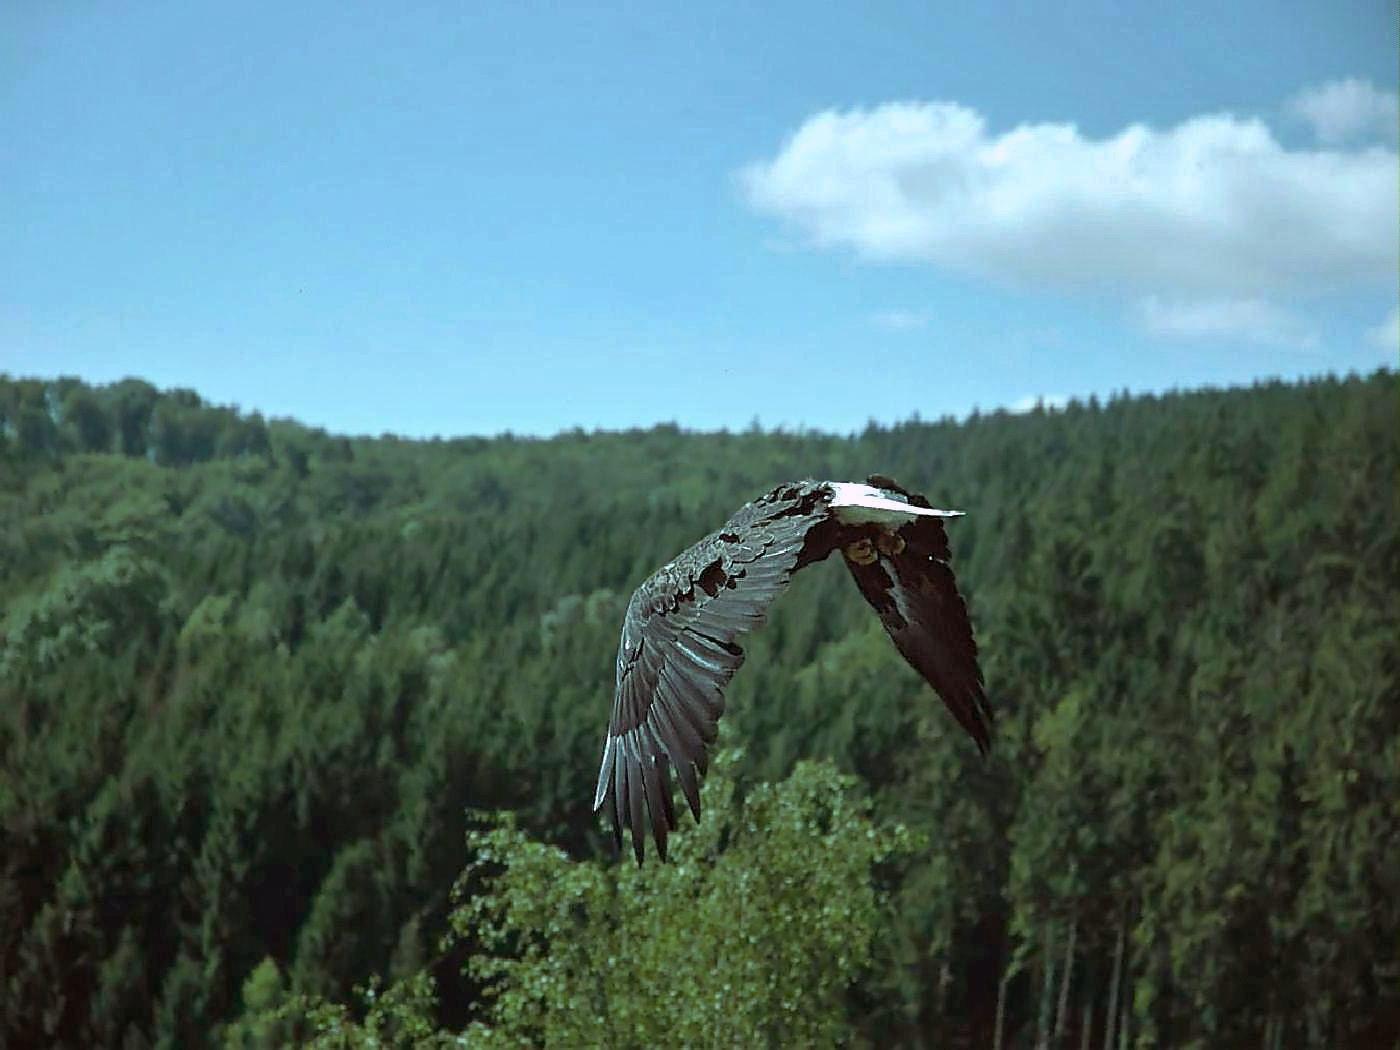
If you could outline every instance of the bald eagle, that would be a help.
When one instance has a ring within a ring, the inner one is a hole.
[[[637,863],[642,864],[648,819],[660,858],[666,860],[668,832],[677,828],[670,774],[673,769],[696,821],[700,818],[699,777],[703,775],[724,707],[724,689],[745,658],[738,638],[762,623],[769,607],[796,572],[838,550],[861,592],[875,610],[899,652],[935,690],[984,755],[989,747],[993,713],[987,702],[969,618],[948,563],[950,552],[942,520],[962,513],[932,508],[927,499],[878,474],[865,483],[808,481],[782,485],[740,508],[727,523],[660,568],[637,588],[626,609],[617,659],[615,693],[594,800],[594,811],[608,804],[619,851],[624,823],[629,825]]]

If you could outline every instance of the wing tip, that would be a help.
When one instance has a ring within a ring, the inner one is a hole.
[[[993,747],[995,722],[995,713],[979,681],[970,698],[970,716],[965,726],[974,740],[983,759],[989,758]]]
[[[605,737],[605,746],[600,765],[600,770],[592,808],[595,813],[600,810],[605,802],[611,788],[614,774],[613,765],[615,758],[615,738],[610,730]]]
[[[978,725],[978,730],[972,734],[980,756],[985,760],[989,759],[992,751],[993,741],[990,726],[984,722]]]
[[[630,833],[633,856],[638,867],[644,866],[648,836],[653,840],[660,863],[666,863],[669,857],[668,836],[677,826],[666,754],[658,740],[644,735],[638,737],[629,732],[621,737],[609,737],[610,744],[615,741],[617,746],[605,751],[606,781],[600,776],[600,787],[595,799],[595,812],[609,801],[615,845],[619,855],[625,850],[624,826]]]

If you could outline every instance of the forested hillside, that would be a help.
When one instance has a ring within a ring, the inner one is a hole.
[[[1400,392],[1394,372],[1362,378],[1072,404],[1066,410],[870,428],[852,438],[809,433],[690,434],[668,425],[646,431],[424,442],[343,437],[206,404],[191,391],[0,378],[0,1046],[257,1046],[321,1036],[431,1044],[449,1029],[480,1043],[1001,1045],[1390,1047],[1400,1034]],[[969,514],[948,528],[999,723],[986,761],[892,648],[840,565],[817,566],[795,580],[734,683],[703,825],[684,820],[670,866],[620,864],[589,803],[609,705],[619,618],[631,589],[651,570],[772,484],[801,477],[859,478],[877,470]]]

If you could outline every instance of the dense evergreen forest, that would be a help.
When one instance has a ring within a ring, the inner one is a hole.
[[[1397,1044],[1400,1022],[1400,385],[1382,374],[1074,404],[1058,411],[868,428],[861,434],[647,431],[436,441],[348,438],[207,404],[189,390],[0,378],[0,1046],[767,1045],[1365,1048]],[[878,470],[969,514],[948,529],[999,724],[986,761],[894,650],[838,564],[798,576],[735,681],[701,825],[685,820],[668,865],[620,863],[590,806],[623,605],[642,577],[760,491],[795,477],[861,478]]]

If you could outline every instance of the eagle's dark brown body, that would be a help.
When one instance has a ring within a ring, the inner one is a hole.
[[[660,854],[665,859],[667,833],[676,826],[670,775],[674,771],[695,818],[700,816],[699,784],[724,706],[723,691],[745,657],[737,639],[763,622],[767,610],[795,572],[838,551],[903,656],[931,684],[984,752],[989,745],[992,714],[985,699],[970,622],[948,563],[949,551],[940,512],[888,479],[876,476],[866,485],[807,481],[781,486],[742,507],[730,520],[658,570],[635,590],[625,615],[617,662],[615,696],[595,799],[595,809],[608,803],[620,847],[623,824],[630,824],[636,857],[641,863],[648,820]]]

